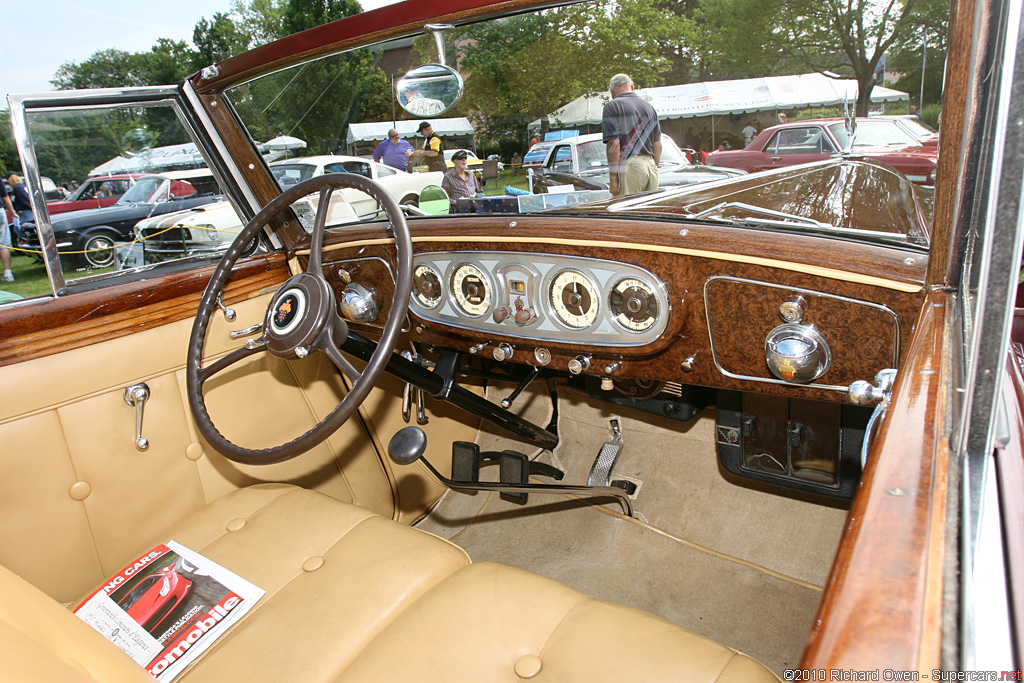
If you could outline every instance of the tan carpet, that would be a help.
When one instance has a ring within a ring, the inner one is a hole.
[[[780,673],[798,662],[845,519],[845,510],[772,494],[728,481],[719,470],[715,453],[713,408],[686,425],[604,404],[566,387],[559,386],[560,444],[553,455],[519,443],[488,427],[481,430],[477,440],[483,450],[513,448],[562,467],[567,473],[564,483],[584,484],[600,445],[611,438],[608,419],[618,417],[625,447],[612,474],[640,482],[633,505],[646,524],[608,511],[621,509],[611,503],[603,508],[565,496],[532,496],[527,506],[510,503],[494,495],[449,493],[418,527],[454,541],[466,549],[474,560],[499,561],[547,575],[598,597],[640,607],[753,656]],[[543,427],[550,419],[550,400],[543,382],[535,382],[512,408]],[[511,389],[503,386],[490,393],[492,400],[507,395]],[[495,476],[496,466],[484,469],[484,479]]]

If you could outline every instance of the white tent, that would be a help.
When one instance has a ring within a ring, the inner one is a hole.
[[[205,161],[194,143],[181,144],[155,148],[130,157],[118,156],[91,170],[88,176],[106,175],[116,173],[155,173],[177,168],[206,166]]]
[[[810,107],[837,106],[846,101],[855,102],[858,91],[857,81],[851,79],[847,80],[834,79],[818,73],[800,75],[708,82],[641,89],[637,93],[651,102],[661,119],[669,119],[784,110]],[[603,106],[610,96],[606,93],[592,93],[579,97],[552,114],[549,119],[553,128],[571,128],[586,125],[600,125]],[[909,94],[876,85],[872,91],[871,101],[877,103],[909,100]],[[529,129],[540,129],[539,119],[530,124]]]
[[[414,138],[417,134],[417,129],[421,122],[421,119],[391,122],[391,121],[349,124],[346,142],[348,146],[357,142],[378,141],[386,140],[388,131],[392,128],[396,129],[402,138]],[[432,126],[434,133],[442,137],[451,136],[464,136],[473,135],[475,131],[467,118],[463,117],[456,118],[438,118],[428,119]]]

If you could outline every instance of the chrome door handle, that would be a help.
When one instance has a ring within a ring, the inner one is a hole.
[[[124,391],[124,400],[130,406],[135,407],[136,411],[135,430],[135,446],[140,451],[144,451],[148,450],[149,446],[148,440],[142,436],[142,432],[144,413],[144,407],[146,402],[150,396],[150,391],[148,386],[145,382],[126,387]]]

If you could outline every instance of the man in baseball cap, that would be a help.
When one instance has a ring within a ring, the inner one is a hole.
[[[424,121],[418,126],[418,132],[425,138],[421,150],[406,151],[411,163],[421,159],[427,165],[429,170],[445,172],[447,168],[444,158],[442,141],[434,132],[430,122]]]

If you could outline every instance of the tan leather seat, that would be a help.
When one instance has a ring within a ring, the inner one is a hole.
[[[150,545],[172,539],[207,556],[265,589],[267,595],[178,681],[500,681],[535,676],[535,680],[752,681],[778,681],[772,673],[750,658],[646,613],[592,598],[551,580],[503,565],[484,563],[471,565],[463,550],[445,541],[308,490],[273,484],[239,490],[211,504]],[[5,570],[0,570],[0,667],[8,680],[145,682],[153,680],[119,650],[57,603]]]

